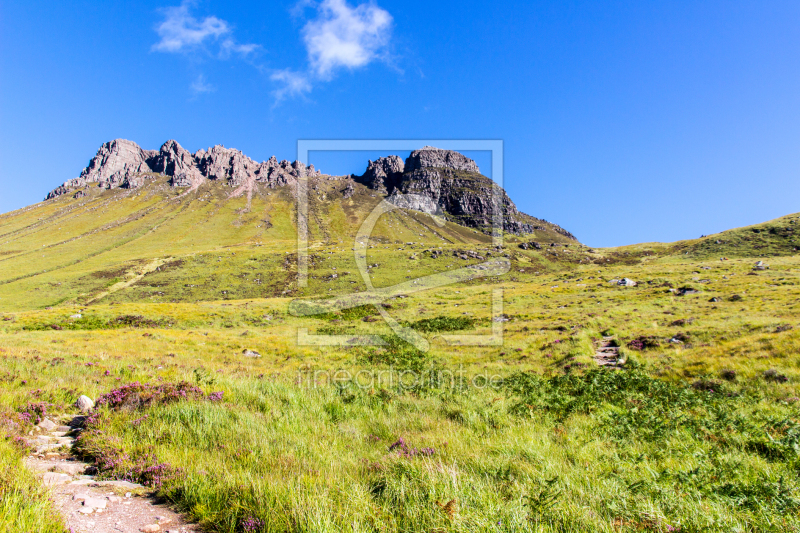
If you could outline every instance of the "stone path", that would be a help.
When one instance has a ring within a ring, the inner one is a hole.
[[[610,336],[604,336],[603,338],[601,347],[597,349],[594,359],[599,366],[611,368],[621,368],[619,348],[614,345],[614,338]]]
[[[200,532],[199,528],[189,524],[167,506],[154,501],[146,488],[140,485],[123,481],[97,481],[91,473],[94,469],[90,464],[80,461],[71,455],[70,450],[84,418],[80,416],[64,415],[60,425],[47,417],[29,434],[26,440],[35,451],[25,460],[26,466],[37,474],[45,485],[50,486],[56,507],[62,513],[67,526],[72,533],[145,533],[160,532],[181,533]]]

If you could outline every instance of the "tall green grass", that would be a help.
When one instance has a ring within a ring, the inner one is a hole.
[[[276,532],[399,531],[785,531],[800,526],[797,484],[797,408],[745,389],[704,390],[654,379],[640,370],[602,371],[547,378],[526,373],[511,375],[502,386],[487,389],[365,390],[344,384],[314,388],[263,380],[219,380],[214,386],[224,391],[222,401],[185,401],[138,410],[105,411],[83,435],[78,449],[94,458],[125,457],[104,472],[106,476],[126,477],[141,471],[135,465],[146,461],[165,474],[159,492],[213,531],[264,531]]]
[[[65,528],[60,516],[49,499],[49,493],[34,476],[24,467],[21,452],[13,447],[9,441],[0,438],[0,532],[5,533],[29,532],[34,533],[63,533]]]

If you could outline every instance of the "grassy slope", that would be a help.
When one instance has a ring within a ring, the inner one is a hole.
[[[223,400],[157,405],[142,411],[109,411],[85,439],[84,451],[102,459],[119,447],[139,458],[149,453],[183,472],[160,491],[214,531],[244,531],[247,519],[262,520],[266,531],[620,531],[785,531],[799,528],[796,451],[800,334],[800,261],[785,230],[755,233],[746,228],[701,240],[590,251],[579,245],[525,251],[508,242],[513,269],[504,278],[472,281],[391,301],[391,315],[408,323],[441,316],[475,318],[475,332],[490,332],[489,297],[491,288],[503,287],[507,321],[503,347],[453,347],[436,338],[428,355],[396,344],[380,350],[298,346],[296,329],[340,333],[391,333],[382,322],[363,322],[372,309],[321,317],[296,318],[286,313],[290,295],[339,294],[363,289],[348,239],[376,200],[366,189],[345,201],[333,187],[315,191],[310,288],[300,291],[294,282],[294,214],[285,190],[260,191],[246,211],[246,199],[226,199],[226,189],[210,186],[189,199],[163,186],[143,191],[112,191],[78,201],[66,198],[0,218],[0,291],[1,405],[6,420],[30,402],[49,402],[57,413],[83,392],[93,397],[125,383],[193,381],[207,392],[224,391]],[[458,249],[494,253],[485,237],[460,226],[435,229],[423,215],[394,213],[381,219],[368,259],[379,287],[470,262],[451,255]],[[384,381],[362,391],[349,383],[327,384],[322,370],[387,370],[391,367],[512,378],[497,388],[401,387]],[[610,329],[620,342],[628,371],[588,375],[594,341]],[[154,259],[166,260],[161,268],[89,305],[84,303]],[[160,327],[110,329],[117,317],[129,315],[159,321]],[[416,448],[433,448],[433,456],[403,456],[387,448],[401,437]],[[607,282],[625,275],[641,282],[637,288],[621,288]],[[627,343],[644,336],[659,346],[636,352]],[[678,297],[669,287],[693,286],[703,292]],[[753,261],[769,257],[770,270],[752,272]],[[723,251],[707,248],[709,240],[736,243]],[[543,243],[568,241],[545,234],[530,238]],[[445,254],[436,260],[423,251],[440,245]],[[245,347],[263,353],[260,359],[243,358]],[[796,215],[766,224],[788,227]],[[9,522],[16,511],[2,511],[0,523]],[[787,379],[765,381],[767,370]],[[46,273],[8,281],[44,269]],[[82,308],[82,320],[68,318]]]

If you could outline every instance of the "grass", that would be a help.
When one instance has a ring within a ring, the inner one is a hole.
[[[61,533],[65,530],[61,519],[54,511],[50,504],[48,491],[43,488],[38,480],[23,465],[21,450],[15,449],[10,441],[0,439],[0,532],[5,533],[24,531],[47,533]]]
[[[58,532],[60,525],[34,522],[55,515],[44,493],[28,475],[17,476],[21,452],[10,443],[31,429],[20,414],[64,413],[79,395],[129,394],[130,401],[103,402],[77,448],[107,476],[139,480],[212,531],[438,531],[795,531],[799,529],[800,404],[800,258],[793,248],[797,215],[692,241],[592,250],[546,229],[529,237],[543,247],[520,249],[521,238],[509,236],[505,250],[494,250],[484,238],[454,224],[440,230],[421,214],[395,212],[382,218],[366,258],[374,285],[380,287],[481,261],[459,255],[509,256],[511,272],[383,301],[384,310],[431,341],[428,353],[404,343],[368,305],[312,317],[296,317],[287,311],[292,298],[353,293],[367,288],[355,266],[350,238],[376,198],[363,189],[345,201],[331,182],[314,191],[309,287],[297,287],[291,202],[282,190],[258,191],[249,207],[213,184],[185,199],[157,183],[142,190],[96,192],[81,201],[64,198],[0,217],[0,412],[8,438],[0,441],[3,488],[0,528]],[[495,324],[489,310],[493,289],[503,288],[503,346],[448,346],[444,334],[489,334]],[[378,347],[308,346],[297,344],[297,329],[344,335],[379,334],[387,344]],[[598,370],[592,357],[603,335],[612,335],[625,363],[622,371]],[[639,284],[623,288],[610,281],[626,276]],[[261,358],[244,357],[245,349],[259,351]],[[752,270],[760,258],[770,269]]]

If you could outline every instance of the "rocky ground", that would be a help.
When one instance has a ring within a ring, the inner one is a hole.
[[[155,532],[188,533],[201,530],[187,522],[167,506],[154,500],[145,486],[125,481],[96,479],[94,467],[74,457],[70,451],[75,438],[79,433],[83,418],[75,414],[43,419],[28,436],[27,440],[33,451],[26,460],[26,466],[40,476],[43,483],[51,488],[53,499],[71,533],[150,533]]]

